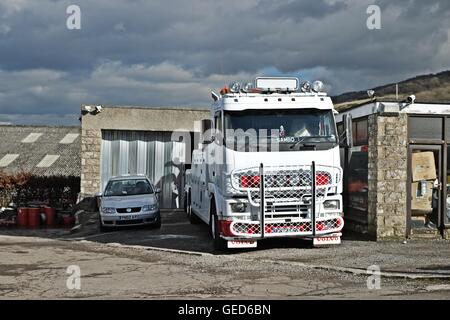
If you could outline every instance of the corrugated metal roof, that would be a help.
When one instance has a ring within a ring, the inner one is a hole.
[[[9,173],[23,171],[42,176],[80,176],[81,172],[81,139],[78,139],[82,128],[73,126],[62,127],[54,126],[30,126],[0,125],[0,163],[6,164],[0,170]]]

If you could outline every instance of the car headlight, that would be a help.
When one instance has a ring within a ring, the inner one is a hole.
[[[323,203],[324,210],[338,210],[340,206],[339,200],[328,200]]]
[[[151,205],[145,205],[142,207],[142,211],[146,211],[146,212],[150,211],[154,211],[157,210],[158,206],[157,204],[153,204]]]
[[[244,203],[232,203],[231,205],[230,203],[231,210],[234,212],[245,212],[247,207],[248,206]]]
[[[111,207],[102,207],[101,209],[102,213],[108,214],[112,214],[116,212],[115,208]]]

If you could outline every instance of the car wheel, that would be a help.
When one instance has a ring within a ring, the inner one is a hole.
[[[106,232],[108,231],[107,227],[105,227],[101,221],[100,219],[99,224],[99,231],[102,232]]]
[[[156,221],[150,224],[147,224],[146,227],[150,229],[160,229],[161,227],[161,218],[160,214],[159,214],[156,219]]]
[[[153,224],[152,225],[153,228],[156,229],[160,229],[161,227],[161,218],[159,215],[155,223]]]
[[[214,205],[212,205],[211,210],[210,227],[210,231],[213,241],[214,250],[219,251],[226,251],[227,249],[227,241],[220,236],[219,226],[219,222],[217,216],[216,210]]]

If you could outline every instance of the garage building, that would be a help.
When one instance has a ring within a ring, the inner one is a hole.
[[[180,208],[183,204],[184,171],[190,166],[190,154],[194,147],[193,143],[194,133],[199,131],[200,121],[210,117],[209,109],[189,108],[173,108],[110,106],[99,107],[83,105],[81,111],[82,136],[81,141],[81,193],[83,197],[91,196],[103,190],[109,178],[113,176],[128,174],[145,174],[161,191],[160,202],[161,208]]]
[[[366,233],[376,239],[427,237],[435,238],[449,237],[450,219],[450,104],[442,103],[418,103],[413,101],[395,102],[373,100],[341,110],[337,118],[339,133],[343,132],[343,115],[350,114],[352,118],[353,147],[342,151],[346,156],[343,164],[346,181],[344,187],[345,206],[344,210],[346,226],[361,233]]]

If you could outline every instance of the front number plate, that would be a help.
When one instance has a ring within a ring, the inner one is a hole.
[[[256,248],[257,246],[257,241],[236,240],[230,240],[232,241],[228,241],[228,248]]]
[[[120,216],[120,220],[132,220],[137,219],[137,216],[135,215],[127,215],[125,216]]]
[[[332,244],[341,244],[341,237],[339,236],[331,236],[327,237],[323,237],[315,238],[313,240],[313,245],[316,246]]]

